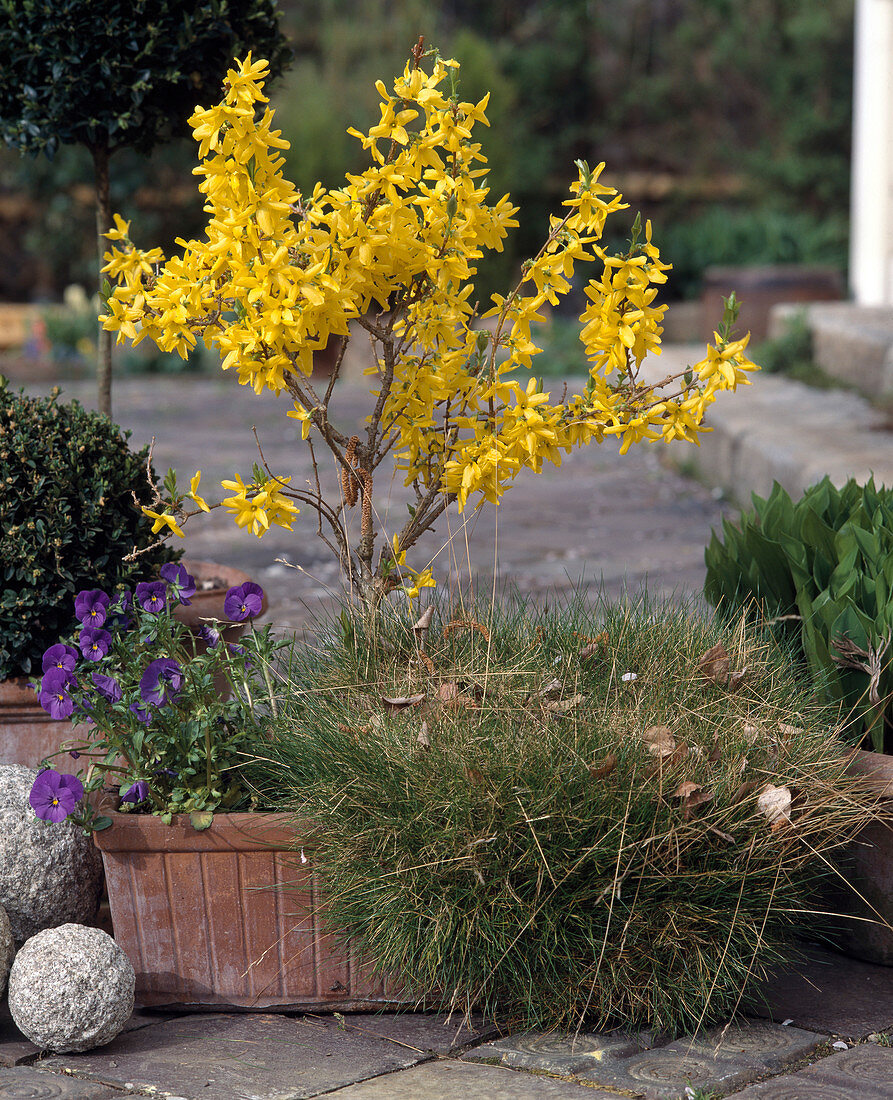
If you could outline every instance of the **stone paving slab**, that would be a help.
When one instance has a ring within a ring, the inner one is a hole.
[[[427,1063],[401,1073],[378,1077],[326,1095],[333,1100],[617,1100],[617,1094],[509,1069],[448,1060]]]
[[[866,1098],[874,1096],[888,1100],[893,1094],[893,1050],[873,1043],[861,1043],[845,1051],[839,1051],[804,1068],[797,1076],[832,1086],[848,1088],[861,1087]]]
[[[0,1067],[8,1067],[33,1062],[41,1053],[39,1048],[32,1043],[18,1030],[9,1012],[7,1003],[4,1001],[0,1007]],[[160,1015],[147,1013],[137,1009],[131,1016],[124,1028],[125,1033],[160,1023],[168,1017]]]
[[[862,1086],[848,1087],[837,1085],[830,1086],[804,1077],[786,1075],[770,1081],[749,1087],[742,1091],[731,1094],[729,1100],[883,1100],[888,1100],[889,1093],[878,1094],[863,1091]]]
[[[615,1089],[625,1090],[649,1100],[685,1100],[688,1087],[727,1093],[754,1080],[764,1072],[750,1060],[720,1058],[690,1049],[687,1043],[681,1043],[677,1046],[659,1047],[623,1060],[605,1060],[575,1074],[580,1080]]]
[[[49,1057],[40,1064],[48,1069],[71,1072],[81,1077],[126,1089],[153,1088],[173,1096],[211,1100],[302,1100],[378,1075],[409,1067],[427,1058],[426,1054],[391,1041],[340,1028],[336,1020],[304,1017],[292,1018],[267,1014],[244,1014],[179,1018],[124,1034],[98,1051]]]
[[[572,1075],[584,1081],[663,1100],[684,1096],[687,1085],[725,1091],[781,1069],[813,1053],[827,1037],[810,1031],[758,1021],[745,1021],[723,1028],[716,1028],[697,1037],[667,1042],[646,1033],[621,1033],[568,1035],[532,1032],[509,1036],[479,1047],[463,1055],[466,1061],[499,1060],[504,1066],[549,1072],[558,1075]]]
[[[798,1027],[853,1039],[861,1039],[873,1032],[893,1031],[893,968],[862,962],[816,946],[806,948],[804,959],[777,969],[748,1004],[748,1012],[779,1022],[789,1019]]]
[[[497,1032],[497,1025],[484,1023],[481,1017],[473,1016],[467,1024],[460,1014],[394,1013],[351,1013],[338,1020],[338,1026],[347,1032],[404,1046],[420,1054],[446,1054],[462,1050],[468,1046],[479,1043]],[[330,1016],[306,1014],[304,1018],[308,1020],[319,1020],[330,1025],[334,1019]]]
[[[796,1073],[777,1077],[734,1094],[734,1100],[888,1100],[893,1094],[893,1049],[884,1048],[871,1043],[862,1043],[819,1060]]]
[[[751,1065],[762,1073],[781,1070],[792,1063],[811,1055],[827,1040],[827,1036],[795,1027],[746,1019],[739,1023],[713,1029],[702,1036],[680,1040],[668,1045],[665,1049],[686,1053],[691,1052],[710,1059],[728,1059]]]
[[[543,1071],[558,1075],[571,1075],[587,1069],[595,1062],[601,1062],[604,1058],[617,1059],[640,1053],[653,1045],[650,1034],[642,1033],[629,1033],[619,1032],[604,1034],[583,1033],[567,1035],[554,1032],[525,1032],[500,1039],[475,1048],[464,1055],[464,1060],[479,1062],[498,1062],[506,1067]]]
[[[40,1071],[27,1067],[18,1067],[0,1070],[0,1100],[110,1100],[121,1095],[105,1085]]]

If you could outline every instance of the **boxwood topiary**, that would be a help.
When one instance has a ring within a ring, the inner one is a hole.
[[[135,454],[127,445],[128,436],[106,417],[85,410],[78,402],[60,403],[58,389],[45,399],[10,390],[7,380],[0,375],[0,679],[38,672],[43,651],[75,627],[72,595],[84,588],[112,589],[155,572],[161,563],[178,558],[180,553],[162,545],[129,562],[124,556],[155,541],[148,524],[134,503],[132,492],[146,505],[152,499],[146,476],[147,449]]]

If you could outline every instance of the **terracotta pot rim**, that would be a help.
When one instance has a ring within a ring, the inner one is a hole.
[[[103,852],[132,852],[245,851],[314,849],[315,833],[312,825],[286,812],[266,811],[216,813],[210,828],[198,831],[192,826],[189,815],[174,815],[170,826],[157,815],[111,811],[107,815],[113,820],[110,827],[93,834],[95,844]]]

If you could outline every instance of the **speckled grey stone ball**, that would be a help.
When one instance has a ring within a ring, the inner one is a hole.
[[[108,934],[98,929],[75,924],[67,924],[60,927],[44,930],[28,940],[17,953],[10,972],[8,998],[11,1015],[18,1029],[39,1048],[59,1053],[84,1051],[107,1044],[119,1034],[133,1013],[135,978],[132,966],[125,953]]]
[[[96,916],[102,880],[101,857],[81,828],[68,821],[57,823],[46,822],[36,816],[27,799],[38,771],[19,765],[0,765],[0,902],[9,918],[15,943],[20,944],[44,928],[59,926],[67,922],[90,923]]]
[[[15,948],[10,921],[4,908],[0,905],[0,997],[5,992],[9,972],[15,952]]]

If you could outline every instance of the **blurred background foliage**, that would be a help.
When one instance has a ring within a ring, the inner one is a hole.
[[[279,124],[291,142],[287,173],[304,190],[320,180],[329,187],[363,166],[362,149],[345,131],[348,125],[366,128],[379,118],[374,81],[400,70],[418,35],[462,62],[462,96],[473,100],[491,91],[485,145],[495,197],[509,191],[521,208],[521,223],[504,254],[480,273],[481,300],[541,243],[549,212],[558,209],[578,158],[607,162],[606,179],[622,190],[632,209],[615,221],[616,243],[622,245],[637,209],[651,219],[664,257],[675,265],[667,298],[696,298],[703,269],[710,264],[818,262],[846,266],[853,62],[853,0],[540,0],[439,0],[363,0],[280,0],[281,23],[295,53],[293,65],[272,91]],[[0,300],[58,300],[67,285],[81,282],[92,294],[93,246],[92,166],[82,148],[66,147],[50,162],[0,150]],[[111,207],[134,219],[137,242],[171,248],[176,237],[200,233],[203,215],[193,176],[193,143],[181,140],[155,150],[149,159],[125,149],[115,159]]]

